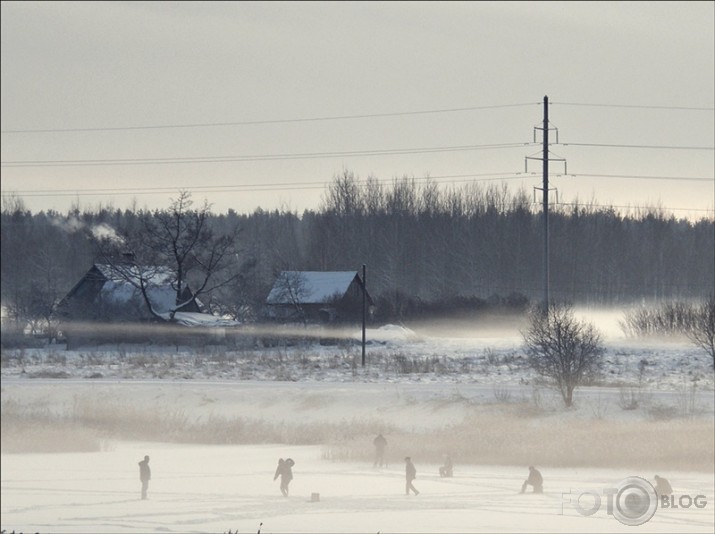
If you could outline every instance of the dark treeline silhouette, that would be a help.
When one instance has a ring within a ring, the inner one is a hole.
[[[446,187],[429,180],[397,179],[388,184],[373,177],[361,181],[348,171],[332,180],[318,209],[299,214],[283,210],[211,214],[210,225],[218,233],[239,226],[240,278],[205,299],[211,309],[246,319],[257,316],[277,273],[282,270],[358,270],[366,263],[368,289],[377,303],[377,318],[396,319],[420,315],[442,315],[456,307],[475,310],[487,303],[519,307],[543,297],[542,274],[543,229],[540,207],[524,189],[512,193],[506,186],[472,184]],[[657,208],[635,209],[624,215],[611,208],[576,202],[555,206],[550,214],[550,291],[553,299],[580,304],[615,304],[668,299],[703,299],[715,291],[715,222],[712,217],[694,221],[676,218]],[[91,211],[75,209],[66,214],[51,212],[29,213],[20,197],[5,198],[2,213],[2,304],[14,315],[42,319],[98,258],[90,235],[135,229],[143,210],[119,210],[99,207]]]

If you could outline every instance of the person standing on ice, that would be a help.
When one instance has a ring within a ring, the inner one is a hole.
[[[406,495],[409,495],[410,490],[414,492],[415,496],[419,495],[420,492],[413,486],[412,482],[416,477],[416,469],[409,456],[405,458],[406,472]]]
[[[386,463],[384,459],[385,450],[387,445],[387,441],[384,436],[380,433],[373,441],[375,448],[375,456],[374,467],[379,466],[379,467],[386,466]]]
[[[529,477],[524,482],[522,486],[521,493],[525,492],[528,485],[530,485],[534,487],[533,493],[543,493],[543,479],[541,473],[533,466],[529,466]]]
[[[147,499],[147,495],[148,485],[151,478],[151,470],[149,466],[149,457],[150,456],[146,455],[143,460],[138,463],[140,470],[140,479],[142,484],[141,497],[143,500]]]
[[[280,475],[281,481],[280,490],[284,497],[287,497],[289,492],[289,485],[292,479],[293,479],[292,468],[295,464],[291,457],[285,460],[279,459],[277,468],[274,477],[275,481]]]

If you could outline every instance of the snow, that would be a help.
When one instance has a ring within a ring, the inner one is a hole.
[[[205,313],[191,312],[175,312],[174,317],[174,321],[181,325],[191,327],[200,327],[223,328],[227,327],[234,328],[240,326],[240,323],[231,319],[220,317]],[[158,313],[165,321],[170,321],[171,317],[170,313]]]
[[[436,465],[416,464],[418,497],[404,495],[404,466],[393,465],[380,469],[356,463],[327,462],[321,458],[319,447],[274,445],[254,446],[192,446],[134,442],[113,443],[111,449],[96,453],[2,455],[2,526],[33,532],[113,533],[162,532],[258,532],[332,532],[337,533],[380,532],[633,532],[634,527],[624,526],[604,510],[589,517],[582,516],[570,505],[568,493],[583,489],[598,491],[625,477],[623,471],[584,469],[543,469],[547,479],[544,495],[517,494],[527,471],[524,467],[457,466],[454,478],[439,478]],[[678,473],[679,487],[675,490],[695,495],[707,488],[708,507],[657,511],[653,519],[638,528],[638,532],[712,532],[712,476],[701,473]],[[296,460],[289,498],[283,498],[272,476],[278,457],[290,457]],[[152,474],[147,500],[141,501],[137,463],[148,453]],[[311,493],[319,493],[319,502],[311,502]]]
[[[141,274],[136,267],[126,269],[127,273],[133,277],[133,281],[129,282],[120,275],[111,265],[95,264],[97,268],[107,280],[103,285],[101,291],[105,298],[119,304],[124,304],[133,300],[141,302],[142,298],[140,289],[138,288]],[[149,286],[147,290],[147,295],[155,310],[159,312],[167,312],[175,306],[176,292],[172,287],[172,283],[175,276],[167,269],[155,267],[148,267],[151,276],[146,281]]]
[[[540,383],[526,365],[518,332],[473,332],[461,336],[439,335],[427,329],[389,325],[367,332],[366,367],[360,365],[359,331],[348,334],[354,343],[341,346],[302,345],[234,351],[219,347],[191,348],[135,346],[3,351],[2,381],[3,425],[12,411],[37,410],[51,419],[83,410],[102,415],[118,428],[153,413],[157,427],[174,420],[187,427],[206,428],[207,435],[188,435],[182,440],[147,438],[150,428],[133,440],[110,432],[93,434],[99,446],[86,452],[48,452],[82,437],[70,423],[64,438],[33,426],[37,442],[21,448],[3,431],[1,478],[0,525],[5,531],[50,533],[260,532],[634,532],[607,512],[604,491],[635,475],[652,482],[656,473],[669,479],[677,496],[704,496],[706,507],[659,508],[651,520],[637,527],[639,532],[714,532],[715,477],[713,472],[715,403],[712,360],[700,349],[683,340],[638,341],[608,332],[603,378],[597,383],[576,389],[574,409],[565,410],[557,394]],[[492,454],[475,463],[455,456],[455,477],[439,478],[439,446],[454,446],[463,456],[501,435],[506,439],[485,444]],[[519,456],[521,450],[531,450],[545,479],[545,494],[518,494],[531,462]],[[594,445],[585,451],[563,449],[557,456],[530,438],[540,435],[546,444],[555,434],[574,444],[585,431]],[[296,460],[290,497],[283,498],[273,477],[278,457]],[[672,433],[675,450],[683,446],[683,461],[662,460],[647,440],[660,438],[658,432]],[[220,444],[220,421],[229,426],[254,425],[254,442]],[[603,496],[603,507],[587,518],[576,511],[571,500],[586,490]],[[388,438],[388,468],[374,468],[370,457],[373,437],[380,431]],[[151,457],[152,478],[148,500],[141,501],[137,462],[146,454]],[[410,454],[417,468],[418,497],[404,495],[404,456]],[[622,408],[625,389],[642,394],[636,409]],[[280,442],[265,439],[275,434],[285,437]]]

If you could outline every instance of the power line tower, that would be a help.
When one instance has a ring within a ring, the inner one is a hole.
[[[525,159],[525,171],[528,172],[528,160],[542,160],[542,170],[543,184],[541,188],[536,187],[533,189],[542,191],[543,244],[543,288],[544,292],[543,309],[548,311],[549,303],[549,188],[549,161],[558,161],[564,163],[564,174],[566,174],[566,160],[563,158],[550,158],[549,143],[549,130],[555,131],[556,137],[556,144],[558,144],[558,129],[549,125],[548,110],[548,96],[544,96],[543,103],[543,123],[534,127],[534,142],[536,142],[537,131],[542,131],[542,149],[541,156],[527,156]],[[556,191],[557,195],[557,203],[558,201],[558,191]]]

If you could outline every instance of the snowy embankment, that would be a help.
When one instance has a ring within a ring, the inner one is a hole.
[[[2,357],[2,378],[16,378],[149,379],[175,379],[321,382],[410,382],[467,383],[493,385],[533,385],[539,382],[527,363],[520,337],[514,335],[494,337],[423,337],[406,328],[392,325],[368,332],[364,367],[358,333],[340,346],[322,346],[317,343],[268,348],[233,350],[219,346],[198,348],[136,345],[90,347],[67,351],[62,344],[43,349],[4,350]],[[715,386],[712,359],[702,350],[684,340],[640,341],[621,337],[606,338],[603,375],[594,385],[614,387],[639,385],[658,390],[674,390],[686,387],[709,391]]]
[[[527,367],[518,336],[428,337],[395,327],[369,333],[365,368],[359,346],[327,347],[317,345],[233,352],[214,347],[186,350],[133,347],[4,352],[2,372],[2,529],[30,532],[254,532],[263,522],[262,532],[632,532],[603,509],[587,518],[575,511],[567,496],[584,488],[599,492],[632,475],[652,481],[655,473],[668,477],[678,495],[706,495],[707,507],[661,510],[638,530],[646,532],[713,532],[713,466],[715,449],[712,363],[704,353],[684,341],[641,343],[614,336],[607,338],[604,374],[597,383],[576,389],[575,408],[566,411],[557,394],[538,380]],[[279,456],[296,459],[290,498],[283,499],[272,477]],[[546,480],[544,495],[517,495],[530,463],[539,466]],[[149,453],[154,471],[149,501],[140,501],[137,461]],[[382,431],[388,439],[388,469],[372,468],[372,437]],[[418,468],[418,497],[405,498],[403,457],[410,454]],[[441,480],[436,469],[446,452],[455,458],[455,478]],[[321,493],[319,502],[311,502],[311,493]]]

